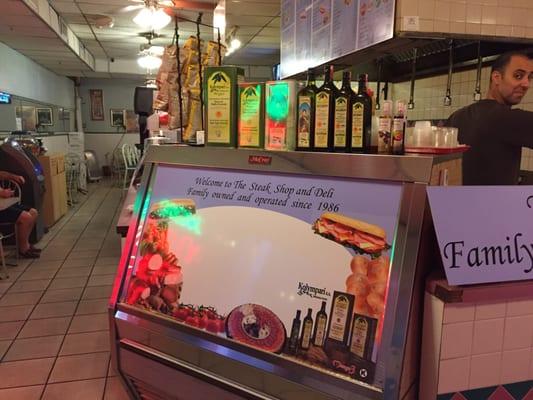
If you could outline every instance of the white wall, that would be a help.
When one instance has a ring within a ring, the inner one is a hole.
[[[41,102],[68,108],[75,108],[74,93],[74,85],[73,81],[66,77],[60,76],[42,67],[23,55],[1,43],[0,44],[0,90],[23,97]]]
[[[68,153],[68,137],[65,133],[64,135],[42,137],[43,144],[47,149],[47,154],[61,153],[64,154]]]
[[[109,133],[113,132],[118,135],[124,132],[123,128],[112,127],[110,121],[110,109],[133,110],[134,92],[136,86],[140,86],[144,84],[142,79],[135,80],[125,79],[105,79],[83,78],[80,85],[80,96],[82,99],[82,116],[85,133]],[[103,92],[104,121],[95,121],[91,120],[90,97],[90,89],[101,89]]]

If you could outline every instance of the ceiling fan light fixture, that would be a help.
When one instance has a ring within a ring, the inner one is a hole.
[[[230,43],[230,47],[232,50],[236,50],[241,47],[242,44],[240,40],[236,38],[233,38]]]
[[[143,68],[149,70],[157,69],[161,66],[162,62],[161,58],[151,55],[143,55],[137,59],[138,65]]]
[[[160,57],[161,56],[164,54],[165,49],[163,46],[159,46],[153,45],[149,48],[148,47],[148,51],[151,55]]]
[[[169,24],[172,18],[161,9],[157,9],[153,7],[146,7],[140,10],[138,14],[133,18],[133,22],[142,27],[153,30],[159,30],[163,28]]]

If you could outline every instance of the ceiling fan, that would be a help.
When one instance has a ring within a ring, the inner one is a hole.
[[[152,30],[159,30],[165,27],[171,20],[171,16],[176,15],[177,10],[212,10],[216,7],[213,3],[194,0],[129,0],[135,3],[122,9],[122,12],[127,12],[135,10],[140,10],[138,14],[132,19],[136,24],[144,28]]]
[[[141,53],[147,50],[150,50],[158,52],[159,50],[156,48],[160,48],[164,49],[163,46],[157,45],[152,44],[152,41],[160,38],[164,38],[168,36],[168,35],[163,34],[159,34],[155,32],[151,31],[147,32],[142,32],[137,34],[137,36],[145,38],[147,42],[140,45],[140,51]],[[160,55],[162,54],[158,54],[156,55]]]
[[[190,0],[129,0],[133,3],[137,3],[125,7],[120,11],[124,12],[128,12],[144,8],[148,8],[153,7],[157,9],[161,8],[167,10],[165,9],[169,9],[173,11],[177,9],[191,10],[200,11],[210,11],[214,10],[216,6],[213,2],[209,2]]]

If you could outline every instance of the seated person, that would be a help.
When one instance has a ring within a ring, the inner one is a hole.
[[[34,247],[29,243],[29,237],[35,224],[38,214],[37,210],[33,208],[27,207],[21,204],[16,204],[0,211],[0,223],[11,223],[15,224],[17,234],[18,248],[20,257],[25,258],[39,258],[41,250]],[[23,186],[25,181],[23,177],[9,173],[10,172],[0,171],[0,180],[12,180]],[[11,198],[14,194],[13,190],[0,188],[0,198]]]

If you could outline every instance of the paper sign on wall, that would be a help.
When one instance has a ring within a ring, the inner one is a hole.
[[[448,282],[453,285],[460,285],[533,279],[533,187],[529,186],[474,186],[470,187],[429,187],[427,190],[441,255]]]

